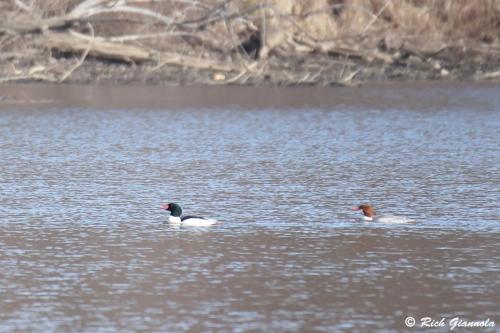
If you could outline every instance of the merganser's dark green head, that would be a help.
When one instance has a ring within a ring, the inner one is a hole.
[[[166,210],[171,212],[171,216],[178,217],[180,217],[182,213],[182,210],[179,204],[175,203],[169,203],[162,206],[162,208]]]

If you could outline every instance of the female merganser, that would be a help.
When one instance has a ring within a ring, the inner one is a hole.
[[[352,210],[357,211],[362,210],[364,216],[362,218],[363,221],[374,221],[382,223],[405,223],[414,222],[414,221],[404,217],[398,216],[388,215],[377,217],[375,217],[375,211],[373,207],[369,205],[365,204],[363,204],[356,207],[351,208]]]
[[[362,220],[367,221],[373,221],[373,219],[375,215],[375,211],[372,206],[365,204],[355,207],[351,208],[353,211],[357,211],[362,210],[362,211],[364,215],[362,218]]]
[[[196,216],[181,216],[182,210],[179,204],[173,203],[169,203],[162,206],[163,209],[170,211],[171,215],[169,217],[169,222],[177,224],[193,226],[208,226],[217,223],[217,221],[212,219],[206,219],[202,217]]]

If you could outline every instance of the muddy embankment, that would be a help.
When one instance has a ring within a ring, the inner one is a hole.
[[[116,0],[13,0],[0,2],[0,83],[11,82],[100,83],[172,85],[179,84],[205,84],[334,85],[349,86],[372,80],[420,80],[424,79],[471,80],[500,80],[500,0],[295,0],[272,0],[266,1],[244,0],[196,0],[190,1]]]

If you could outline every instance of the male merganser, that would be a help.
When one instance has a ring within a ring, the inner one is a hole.
[[[217,223],[217,221],[212,219],[206,219],[202,217],[196,216],[181,216],[182,210],[179,204],[173,203],[169,203],[162,206],[163,209],[170,211],[171,215],[169,217],[169,222],[177,224],[193,226],[208,226]]]
[[[414,222],[413,220],[403,217],[400,216],[386,215],[378,217],[375,217],[375,211],[373,207],[367,204],[363,204],[356,207],[351,208],[352,210],[357,211],[362,210],[363,214],[362,220],[365,221],[374,221],[382,223],[405,223]]]

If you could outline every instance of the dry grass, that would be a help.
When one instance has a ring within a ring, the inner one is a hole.
[[[447,34],[453,34],[475,38],[484,32],[496,34],[498,38],[500,32],[497,25],[500,23],[500,2],[496,0],[476,0],[472,1],[466,0],[422,0],[418,1],[402,0],[374,0],[368,1],[357,0],[353,1],[344,1],[344,5],[349,7],[352,16],[356,16],[362,14],[363,8],[372,15],[377,13],[384,7],[377,24],[393,28],[400,28],[406,31],[418,31],[439,30]],[[371,19],[365,15],[361,15],[365,22],[357,22],[362,24]]]
[[[373,36],[377,37],[369,40],[367,47],[372,47],[387,36],[396,36],[400,39],[411,40],[417,47],[430,48],[429,45],[438,45],[460,40],[467,40],[490,44],[500,44],[500,0],[320,0],[268,0],[264,1],[250,0],[235,1],[227,9],[227,15],[232,15],[231,11],[244,11],[253,6],[268,6],[274,10],[267,12],[268,17],[276,16],[267,22],[269,29],[273,23],[277,29],[297,29],[317,40]],[[172,27],[164,26],[153,20],[128,14],[112,14],[95,17],[96,33],[108,36],[140,32],[145,33],[164,31],[172,31]],[[206,0],[184,1],[158,0],[154,1],[136,1],[134,5],[145,7],[172,18],[177,22],[202,16],[207,10],[223,0]],[[31,15],[44,18],[66,14],[83,0],[32,0],[32,10]],[[16,6],[3,4],[0,17],[5,20],[12,19]],[[228,30],[214,24],[219,41],[223,38],[229,40]],[[262,14],[257,12],[248,17],[262,27]],[[29,0],[17,0],[27,4]]]
[[[461,45],[459,46],[480,44],[500,46],[500,0],[338,0],[304,0],[300,1],[276,0],[264,1],[275,9],[268,16],[277,15],[279,23],[273,23],[281,30],[293,30],[289,33],[297,35],[304,34],[318,41],[332,41],[339,45],[348,45],[366,49],[374,49],[383,44],[390,50],[397,50],[404,44],[423,53],[434,53],[447,46]],[[247,7],[260,2],[253,0],[242,1]],[[293,18],[294,24],[284,24]],[[258,15],[251,19],[259,21]]]

